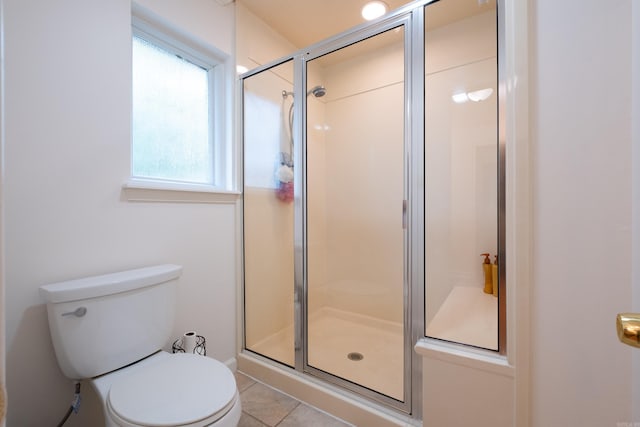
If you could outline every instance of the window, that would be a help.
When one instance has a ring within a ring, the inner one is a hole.
[[[228,118],[225,114],[225,55],[164,24],[157,24],[144,17],[137,16],[134,8],[132,47],[132,125],[131,180],[126,188],[143,188],[205,191],[228,190],[230,186],[230,150],[225,145]]]
[[[132,111],[133,125],[132,176],[137,177],[206,184],[213,184],[212,122],[208,96],[216,95],[209,92],[208,70],[177,55],[161,48],[139,37],[133,36],[133,78]]]

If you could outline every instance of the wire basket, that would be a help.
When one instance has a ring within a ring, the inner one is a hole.
[[[196,354],[206,356],[206,340],[204,336],[198,335],[196,337],[196,344],[192,353]],[[183,345],[183,340],[184,339],[180,338],[173,342],[172,347],[172,353],[186,353],[185,349]]]

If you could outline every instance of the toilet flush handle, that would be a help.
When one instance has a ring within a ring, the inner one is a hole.
[[[82,317],[86,314],[87,310],[86,307],[80,307],[75,310],[71,312],[62,313],[62,316],[70,316],[72,315],[78,317]]]

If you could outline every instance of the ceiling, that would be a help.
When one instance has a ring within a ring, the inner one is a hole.
[[[361,8],[369,0],[236,0],[260,18],[299,48],[308,46],[333,35],[338,34],[365,21],[361,16]],[[390,10],[396,9],[410,2],[406,0],[385,0]]]
[[[361,8],[369,0],[236,0],[286,38],[298,48],[308,46],[331,36],[338,34],[364,22],[361,16]],[[495,9],[495,0],[441,0],[427,7],[427,28],[435,28],[457,20],[490,10]],[[407,0],[384,0],[391,11],[412,2]]]

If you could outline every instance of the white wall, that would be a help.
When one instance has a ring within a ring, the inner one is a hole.
[[[633,221],[632,266],[632,295],[633,301],[632,312],[640,312],[640,224],[639,220],[640,214],[640,120],[634,120],[632,124],[632,145],[633,171],[632,184],[633,190],[632,215]],[[638,117],[640,113],[640,3],[632,2],[632,113],[632,117]],[[640,357],[633,357],[632,376],[633,374],[632,397],[635,401],[640,395]],[[640,409],[639,405],[633,405],[632,416],[633,420],[640,420]]]
[[[236,37],[237,63],[249,69],[265,64],[292,53],[297,50],[294,45],[273,29],[239,2],[236,5],[237,14]]]
[[[521,427],[513,423],[513,379],[509,372],[504,372],[498,369],[483,369],[473,365],[429,358],[423,365],[423,412],[424,426],[429,427],[467,426],[490,427]]]
[[[59,371],[50,341],[45,307],[38,291],[40,284],[165,262],[181,264],[184,268],[177,300],[175,335],[192,328],[207,337],[208,354],[223,361],[235,357],[235,269],[235,205],[125,202],[120,186],[128,179],[130,159],[131,1],[61,1],[57,2],[9,0],[5,2],[6,157],[5,186],[6,303],[7,375],[10,406],[8,425],[32,426],[53,425],[63,416],[72,396],[72,385]],[[234,6],[223,7],[207,0],[190,0],[179,2],[145,0],[142,5],[228,54],[233,55]],[[85,385],[83,409],[68,425],[101,425],[101,413],[91,389]]]
[[[532,366],[531,403],[532,425],[541,427],[555,425],[614,426],[619,422],[640,421],[631,419],[631,357],[637,358],[639,353],[617,342],[615,331],[615,313],[631,310],[631,124],[639,118],[631,115],[631,14],[633,0],[573,1],[536,1],[531,3],[531,140],[533,152],[533,275],[531,302],[532,327],[531,334]]]

